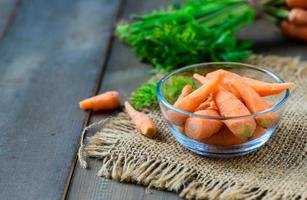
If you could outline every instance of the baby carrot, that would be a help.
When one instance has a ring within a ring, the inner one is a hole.
[[[289,36],[295,38],[301,39],[302,40],[307,41],[307,26],[300,26],[292,24],[287,21],[283,20],[285,21],[282,21],[281,26],[280,24],[282,30]]]
[[[283,92],[284,90],[292,88],[295,88],[295,84],[291,82],[281,83],[269,83],[245,77],[242,77],[242,79],[245,83],[246,84],[250,86],[261,96],[269,96],[278,94]]]
[[[307,25],[307,11],[303,9],[299,8],[293,8],[289,13],[288,18],[289,22],[296,25]]]
[[[196,109],[195,111],[198,111],[208,109],[206,108],[210,107],[211,103],[210,105],[210,100],[209,99],[199,105]]]
[[[190,94],[193,90],[192,86],[190,85],[185,85],[182,90],[181,93],[174,104],[176,107],[176,103],[178,103],[181,99]]]
[[[228,79],[223,79],[221,83],[222,87],[228,91],[233,93],[236,97],[239,97],[239,95],[235,89],[233,88],[231,84],[230,84]],[[193,78],[202,84],[204,84],[207,80],[207,78],[199,74],[195,73],[194,75],[193,73]]]
[[[181,92],[181,93],[174,104],[175,105],[177,105],[175,104],[181,100],[181,99],[189,94],[193,91],[193,89],[191,85],[188,85],[184,86]],[[184,133],[184,125],[180,126],[178,126],[178,130],[182,133]],[[167,112],[171,112],[170,110]]]
[[[80,109],[102,110],[112,110],[120,107],[120,102],[119,93],[115,91],[110,91],[91,97],[87,99],[83,100],[79,102]]]
[[[253,134],[251,138],[249,139],[251,140],[255,139],[261,136],[265,133],[266,129],[262,128],[261,126],[257,126],[256,129]]]
[[[286,0],[286,2],[287,6],[291,8],[296,7],[303,8],[307,8],[307,1],[305,0]]]
[[[207,138],[211,136],[219,131],[223,124],[222,121],[213,119],[209,119],[197,117],[191,117],[186,120],[185,127],[185,133],[190,137],[197,140],[202,140]],[[220,116],[218,112],[215,110],[209,109],[205,109],[207,110],[201,110],[194,113],[197,114],[211,116],[216,116],[216,117]]]
[[[152,138],[156,137],[157,132],[156,127],[154,123],[145,113],[137,111],[126,101],[125,104],[125,108],[127,113],[130,117],[135,125],[137,130],[147,137]]]
[[[287,89],[296,87],[295,86],[295,84],[291,82],[283,83],[270,83],[261,81],[246,77],[241,76],[237,74],[224,70],[221,69],[207,74],[208,78],[216,76],[217,74],[221,74],[224,76],[224,80],[226,79],[231,82],[232,80],[237,79],[243,80],[244,83],[249,85],[261,96],[266,96],[275,95],[280,93]],[[239,94],[235,94],[236,96]]]
[[[203,140],[202,141],[208,144],[221,145],[225,146],[242,144],[242,143],[246,142],[247,139],[244,139],[240,137],[235,136],[226,126],[223,126],[219,132],[215,134],[210,137]]]
[[[264,99],[260,97],[260,96],[253,88],[246,84],[245,85],[243,81],[239,81],[238,79],[232,83],[235,88],[239,93],[242,99],[249,110],[253,113],[255,113],[263,111],[271,107],[270,103],[268,102]],[[272,112],[270,112],[256,117],[256,121],[261,127],[268,128],[272,127],[275,123],[277,120],[277,116]]]
[[[250,115],[251,113],[241,101],[231,93],[227,91],[223,88],[221,87],[220,86],[215,95],[215,102],[222,116],[229,117],[239,116],[246,115]],[[246,138],[250,137],[253,133],[256,127],[255,119],[251,118],[242,118],[240,119],[233,119],[225,120],[224,122],[229,129],[230,129],[232,133],[236,135],[237,137]]]
[[[207,81],[207,83],[198,88],[188,95],[184,97],[177,102],[176,103],[175,107],[182,110],[189,112],[194,112],[199,105],[204,101],[206,100],[210,93],[214,92],[221,80],[221,76],[217,76]],[[172,122],[179,126],[183,124],[188,117],[189,116],[185,115],[179,113],[172,110],[169,110],[167,114],[168,114],[168,119]]]

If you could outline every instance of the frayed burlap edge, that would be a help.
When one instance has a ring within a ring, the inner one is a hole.
[[[86,158],[91,157],[102,159],[102,166],[97,174],[104,177],[113,179],[122,182],[130,182],[165,190],[177,192],[182,197],[189,199],[245,199],[249,200],[256,199],[268,200],[275,199],[283,199],[292,200],[307,199],[307,192],[300,194],[290,194],[283,191],[277,191],[271,188],[263,186],[259,187],[245,183],[241,183],[236,180],[227,179],[227,181],[217,180],[210,177],[200,176],[196,168],[187,167],[180,163],[175,163],[166,159],[159,159],[145,155],[126,154],[121,151],[116,151],[119,142],[127,137],[131,137],[131,133],[125,125],[130,123],[128,118],[125,113],[120,113],[118,116],[108,119],[108,123],[104,120],[87,127],[82,134],[80,147],[78,156],[81,167],[87,168]],[[104,124],[104,128],[93,136],[89,138],[89,143],[86,147],[83,144],[84,135],[88,129]],[[252,56],[249,60],[265,60],[269,63],[277,59],[283,59],[288,63],[290,58],[282,58],[275,56]],[[300,73],[307,65],[298,69],[294,69],[296,73]],[[291,62],[298,63],[300,59],[295,59],[291,58]],[[307,145],[304,151],[307,152]]]

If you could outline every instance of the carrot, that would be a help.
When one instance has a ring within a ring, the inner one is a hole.
[[[235,89],[233,88],[231,84],[230,84],[228,79],[223,79],[223,80],[221,84],[225,90],[226,88],[226,90],[231,92],[237,97],[239,97],[239,95]],[[195,73],[194,75],[193,73],[193,78],[202,84],[204,84],[207,80],[207,78],[199,74]]]
[[[185,126],[184,125],[182,126],[178,126],[178,131],[183,134],[185,134]]]
[[[177,105],[175,104],[181,100],[181,99],[189,94],[193,91],[193,89],[191,85],[188,85],[184,86],[181,92],[181,93],[174,104],[175,105]],[[183,133],[185,132],[184,129],[184,125],[180,126],[178,126],[178,128],[179,132]]]
[[[222,116],[229,117],[239,116],[246,115],[250,115],[251,113],[241,101],[231,93],[221,87],[219,87],[219,88],[215,95],[215,102]],[[232,132],[234,134],[238,137],[245,138],[250,137],[253,133],[256,127],[256,124],[254,119],[250,118],[242,118],[240,119],[233,119],[225,120],[224,122],[226,125]]]
[[[211,136],[219,131],[223,124],[222,121],[218,120],[202,118],[198,117],[191,117],[186,120],[185,127],[185,133],[190,137],[197,140],[202,140],[207,138]],[[208,109],[206,110],[201,110],[194,113],[197,114],[211,116],[216,116],[216,117],[220,116],[218,112],[215,110]]]
[[[154,123],[149,117],[149,116],[142,112],[136,111],[126,100],[125,104],[125,108],[127,113],[130,117],[135,125],[137,130],[145,136],[151,138],[152,138],[156,137],[157,131],[156,127]]]
[[[237,79],[232,83],[235,88],[239,93],[242,99],[249,110],[253,113],[255,113],[263,111],[270,108],[271,106],[269,102],[262,98],[260,96],[253,88],[246,84],[244,84],[244,82]],[[276,122],[277,120],[277,116],[272,112],[270,112],[256,117],[256,121],[261,127],[268,128],[272,127]]]
[[[211,100],[210,103],[210,107],[209,108],[211,109],[218,110],[218,108],[214,100]]]
[[[205,109],[209,108],[211,104],[209,103],[212,103],[208,100],[206,100],[206,101],[202,103],[197,107],[195,111],[205,110]]]
[[[286,3],[288,7],[292,8],[294,7],[307,8],[307,1],[305,0],[286,0]]]
[[[299,39],[306,41],[307,41],[307,26],[300,26],[292,24],[287,21],[283,20],[280,26],[284,33],[285,33],[290,37],[296,38]]]
[[[225,126],[223,126],[219,132],[206,139],[202,140],[202,142],[204,142],[208,144],[219,145],[223,145],[225,146],[242,144],[242,143],[246,142],[247,139],[244,139],[236,136]]]
[[[307,25],[307,11],[303,9],[299,8],[293,8],[289,13],[288,18],[289,22],[296,25]]]
[[[175,105],[184,97],[191,93],[193,90],[192,86],[191,85],[187,85],[185,86],[184,86],[181,92],[181,93],[174,104]]]
[[[200,87],[188,95],[179,100],[174,106],[179,109],[189,112],[194,112],[199,105],[204,101],[205,101],[211,92],[215,91],[222,78],[220,77],[222,76],[217,76],[212,79],[208,80],[206,84],[204,84]],[[184,124],[185,120],[189,117],[187,115],[181,114],[175,111],[171,110],[167,111],[168,116],[167,118],[173,123],[180,126],[180,125]]]
[[[270,83],[257,80],[250,78],[244,77],[234,73],[224,70],[221,69],[207,74],[207,78],[211,78],[219,74],[223,74],[221,75],[224,76],[224,80],[227,79],[231,82],[235,79],[239,79],[244,81],[244,83],[249,85],[261,96],[266,96],[275,95],[283,92],[284,90],[295,87],[295,84],[291,82],[283,83]],[[235,94],[236,96],[239,94]]]
[[[253,134],[251,138],[249,139],[251,140],[255,139],[261,136],[265,133],[266,129],[262,128],[261,126],[257,126],[256,129]]]
[[[199,83],[203,84],[208,81],[206,77],[197,73],[194,73],[193,76],[193,78],[199,82]]]
[[[79,102],[80,109],[102,110],[112,110],[120,107],[120,100],[119,93],[115,91],[110,91],[91,97],[87,99],[83,100]]]

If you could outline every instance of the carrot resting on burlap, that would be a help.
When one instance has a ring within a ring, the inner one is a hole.
[[[127,113],[130,117],[135,125],[137,130],[141,133],[147,137],[152,138],[156,137],[157,131],[156,127],[154,123],[149,117],[149,116],[142,112],[140,112],[136,110],[126,101],[125,104],[125,108]]]

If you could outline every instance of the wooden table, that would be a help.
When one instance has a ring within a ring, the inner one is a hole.
[[[122,95],[122,99],[126,98],[133,89],[138,86],[149,77],[148,72],[150,66],[139,62],[131,50],[117,41],[112,35],[112,31],[116,22],[122,18],[126,18],[133,13],[142,14],[167,4],[166,0],[87,0],[0,0],[0,89],[1,93],[0,107],[0,199],[81,199],[103,199],[107,200],[128,199],[134,200],[145,199],[181,199],[172,193],[154,190],[148,191],[143,187],[130,184],[124,184],[95,176],[100,164],[94,160],[90,161],[91,170],[82,170],[76,162],[76,153],[80,136],[83,126],[92,122],[106,117],[108,113],[98,113],[82,112],[78,107],[79,100],[97,93],[112,89],[118,90]],[[288,56],[298,56],[303,59],[307,59],[307,49],[306,44],[288,40],[282,37],[277,28],[262,22],[258,22],[241,33],[241,37],[256,40],[254,51],[258,53]]]

